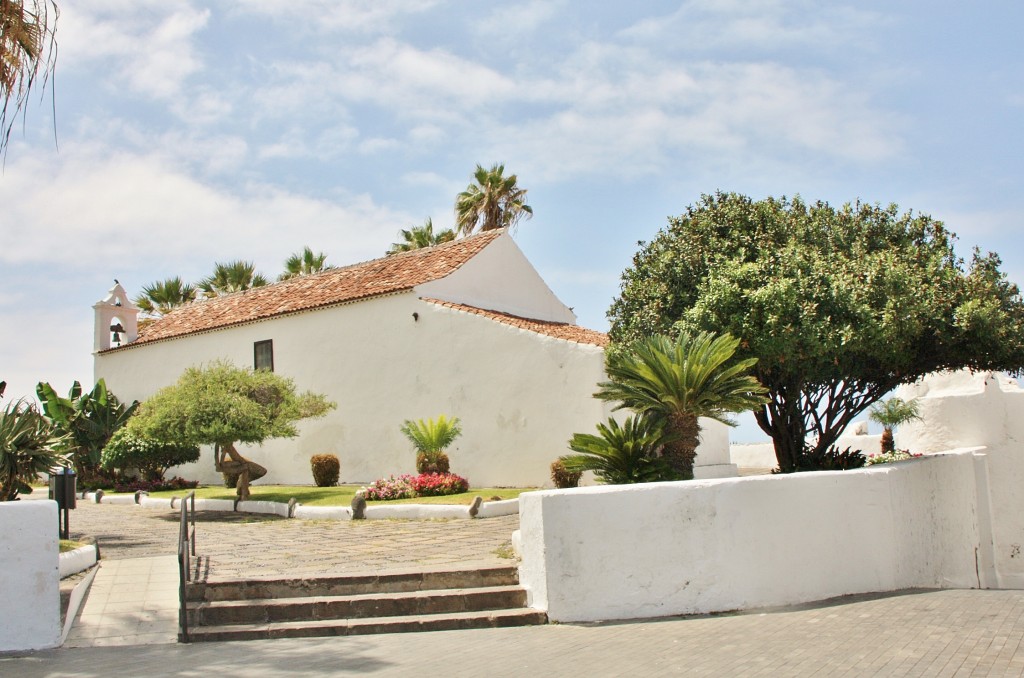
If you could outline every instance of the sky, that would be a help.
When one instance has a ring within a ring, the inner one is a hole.
[[[93,306],[118,278],[133,297],[144,285],[176,275],[194,281],[211,273],[215,262],[246,259],[274,278],[289,255],[309,245],[339,266],[381,256],[402,230],[432,218],[436,228],[452,226],[454,197],[469,184],[476,164],[504,163],[526,189],[535,217],[521,223],[514,239],[545,280],[587,327],[607,330],[606,311],[638,246],[705,193],[731,190],[757,198],[800,195],[808,201],[892,203],[942,219],[959,237],[959,252],[967,258],[974,246],[1001,254],[1009,279],[1024,283],[1021,214],[1024,210],[1024,56],[1018,39],[1024,8],[1020,2],[739,0],[646,1],[642,3],[521,0],[511,5],[453,0],[59,0],[58,55],[52,93],[29,106],[11,141],[0,178],[0,378],[9,381],[7,398],[31,395],[40,380],[65,393],[74,379],[91,385]],[[747,417],[733,435],[734,442],[765,439]]]

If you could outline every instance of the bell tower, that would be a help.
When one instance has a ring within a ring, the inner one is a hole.
[[[115,278],[115,284],[108,292],[107,296],[94,304],[95,329],[94,334],[94,352],[120,347],[135,341],[138,335],[138,317],[139,309],[133,305],[121,284]]]

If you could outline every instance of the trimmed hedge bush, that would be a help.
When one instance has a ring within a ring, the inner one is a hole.
[[[312,456],[310,460],[312,473],[315,483],[319,487],[330,487],[338,485],[340,474],[340,463],[338,457],[332,454],[320,454]]]
[[[194,445],[166,443],[131,433],[125,426],[115,432],[103,450],[101,458],[101,466],[107,470],[119,470],[123,472],[128,469],[138,469],[144,480],[161,480],[167,468],[187,463],[198,461],[200,457],[200,448]]]
[[[552,479],[556,488],[561,489],[578,487],[582,475],[582,471],[571,471],[567,469],[564,463],[561,459],[556,459],[550,466]]]

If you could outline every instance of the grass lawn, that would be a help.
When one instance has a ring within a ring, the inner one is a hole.
[[[250,486],[251,500],[273,501],[287,503],[293,496],[301,504],[311,506],[349,506],[355,493],[362,486],[356,485],[345,485],[333,487],[261,485],[255,484]],[[410,499],[387,501],[369,501],[368,505],[387,505],[412,503],[427,504],[471,504],[476,496],[481,496],[486,500],[496,497],[503,499],[517,498],[520,493],[533,490],[538,488],[478,488],[462,494],[439,497],[425,497]],[[235,490],[221,486],[203,486],[196,489],[196,498],[227,499],[235,499]],[[188,490],[175,490],[150,493],[150,497],[159,498],[181,497],[188,494]]]
[[[85,542],[81,542],[77,541],[60,539],[59,542],[59,552],[62,553],[71,551],[81,547],[87,545]]]

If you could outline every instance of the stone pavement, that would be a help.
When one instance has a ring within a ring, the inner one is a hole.
[[[156,645],[127,648],[100,647],[46,651],[20,658],[0,659],[0,675],[7,677],[144,675],[148,677],[204,675],[262,677],[345,675],[402,676],[485,676],[492,678],[529,675],[646,676],[1018,676],[1024,674],[1024,591],[912,591],[901,595],[851,597],[824,604],[745,614],[588,625],[563,625],[372,636],[181,645]]]

